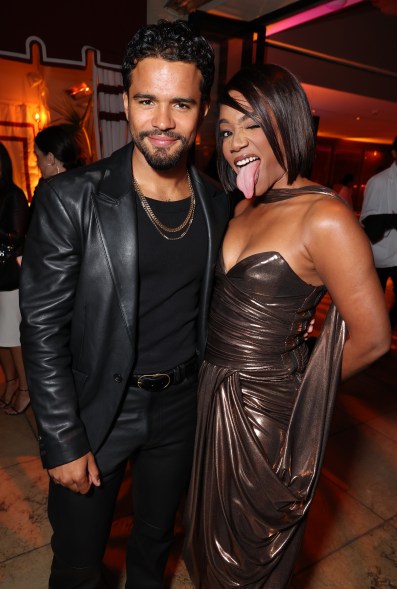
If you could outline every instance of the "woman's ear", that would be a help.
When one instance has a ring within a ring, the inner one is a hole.
[[[55,161],[56,159],[53,153],[52,152],[48,152],[47,156],[47,164],[50,165],[55,165]]]

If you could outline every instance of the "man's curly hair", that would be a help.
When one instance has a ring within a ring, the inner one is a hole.
[[[128,44],[125,53],[121,69],[124,89],[127,94],[131,83],[131,75],[138,62],[149,57],[157,57],[169,61],[178,61],[195,64],[202,74],[201,90],[203,102],[208,102],[214,77],[214,52],[212,46],[203,36],[196,34],[186,22],[182,20],[171,21],[159,20],[157,24],[148,25],[139,29]]]

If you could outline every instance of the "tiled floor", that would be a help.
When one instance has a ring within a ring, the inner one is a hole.
[[[290,589],[397,589],[397,332],[395,332],[391,351],[364,372],[340,386],[325,462],[319,486],[309,518],[303,550]],[[16,417],[7,416],[0,412],[0,586],[4,589],[46,589],[51,556],[50,543],[50,528],[46,518],[46,500],[47,474],[42,470],[37,451],[34,420],[30,408],[25,415]],[[121,491],[105,561],[106,565],[105,589],[120,589],[123,585],[123,551],[125,538],[131,526],[129,495],[130,479],[127,475]],[[193,589],[178,553],[182,534],[178,524],[177,547],[170,568],[170,589]]]

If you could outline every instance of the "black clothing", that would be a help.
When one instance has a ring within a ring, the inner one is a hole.
[[[192,225],[188,232],[181,240],[168,241],[156,230],[143,208],[138,199],[137,211],[138,215],[139,273],[139,313],[137,325],[137,347],[135,364],[133,370],[136,374],[160,372],[178,365],[196,354],[196,324],[200,293],[201,281],[204,274],[207,252],[206,227],[201,205],[197,202]],[[170,227],[177,227],[186,217],[190,204],[190,199],[173,202],[163,202],[148,198],[148,202],[158,219],[164,224]],[[168,364],[164,365],[165,358]]]
[[[99,585],[101,562],[110,530],[114,508],[128,457],[132,456],[132,465],[134,518],[133,529],[127,548],[127,588],[156,589],[162,586],[162,580],[168,554],[173,538],[174,519],[180,497],[188,483],[192,459],[196,418],[196,400],[197,378],[192,377],[183,383],[164,391],[153,393],[137,388],[128,389],[118,420],[103,448],[96,455],[97,463],[104,475],[102,487],[92,488],[88,497],[73,493],[61,486],[50,483],[49,518],[54,531],[52,545],[55,556],[49,585],[50,589],[69,589],[74,586],[83,589],[97,589]],[[105,471],[105,464],[114,464],[112,472]]]
[[[105,159],[85,167],[63,173],[42,182],[35,196],[35,211],[30,224],[21,275],[21,338],[32,405],[38,423],[41,458],[46,469],[75,460],[91,450],[95,453],[109,433],[135,360],[138,307],[138,250],[136,201],[131,179],[132,143]],[[195,168],[189,169],[197,200],[201,203],[206,225],[206,263],[202,281],[197,321],[196,348],[199,360],[203,357],[206,338],[206,328],[216,257],[229,216],[229,205],[226,196],[201,177]]]
[[[397,322],[397,267],[380,267],[376,268],[377,273],[383,290],[385,291],[388,279],[390,278],[393,284],[394,302],[393,306],[389,309],[389,317],[392,329],[396,328]]]
[[[386,231],[393,229],[397,229],[397,213],[393,214],[382,214],[370,215],[366,217],[361,221],[365,231],[368,236],[372,244],[379,242],[383,238]]]
[[[41,458],[46,469],[68,463],[92,450],[103,478],[103,487],[91,489],[87,495],[76,494],[65,488],[50,484],[49,515],[54,532],[52,542],[54,557],[50,582],[51,589],[98,589],[100,580],[100,563],[107,540],[115,502],[127,459],[133,458],[134,525],[127,556],[127,586],[142,589],[159,589],[172,537],[177,506],[190,474],[196,415],[196,371],[181,382],[155,392],[128,387],[129,378],[136,364],[140,313],[140,286],[144,280],[145,311],[152,313],[151,300],[164,306],[162,286],[167,284],[167,272],[179,280],[170,261],[158,267],[151,256],[154,248],[142,238],[143,225],[132,183],[132,143],[107,158],[86,167],[64,173],[42,182],[35,196],[35,211],[30,224],[21,278],[22,343],[32,404],[39,430]],[[190,167],[189,171],[202,221],[193,220],[191,231],[199,231],[195,238],[201,240],[202,252],[195,247],[186,248],[181,257],[189,271],[177,285],[180,290],[189,285],[187,298],[176,296],[174,287],[167,292],[172,299],[166,313],[178,313],[175,302],[191,305],[180,316],[190,323],[179,341],[175,333],[168,340],[163,328],[159,328],[166,345],[161,344],[162,358],[154,354],[147,363],[157,369],[171,369],[176,358],[188,361],[193,352],[198,361],[202,360],[206,339],[207,318],[217,254],[229,216],[229,205],[225,195]],[[178,253],[148,226],[157,245],[160,262],[163,250],[175,257]],[[155,329],[145,337],[145,345],[156,347],[157,334]],[[171,345],[192,345],[194,349],[166,349]],[[144,274],[155,269],[157,283]],[[153,316],[146,322],[149,327],[154,323]],[[147,279],[152,292],[145,287]]]
[[[19,285],[19,281],[20,267],[17,261],[17,257],[22,255],[26,231],[28,226],[29,216],[29,207],[24,192],[14,184],[10,190],[0,196],[0,241],[3,247],[10,247],[12,251],[12,256],[5,261],[0,260],[0,291],[9,291],[18,289]]]

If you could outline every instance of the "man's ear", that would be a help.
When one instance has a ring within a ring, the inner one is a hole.
[[[129,103],[128,94],[124,91],[123,94],[123,100],[124,110],[127,121],[128,123],[129,119],[128,109]]]
[[[48,164],[50,165],[54,165],[56,159],[53,153],[52,152],[48,152],[47,156]]]
[[[200,127],[204,119],[208,112],[210,107],[210,103],[208,102],[202,102],[200,108],[200,112],[198,124],[198,128]]]
[[[207,114],[209,110],[210,106],[210,102],[209,101],[207,102],[202,103],[201,111],[201,120],[203,120]]]

